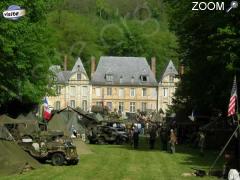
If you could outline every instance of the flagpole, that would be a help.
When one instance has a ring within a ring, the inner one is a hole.
[[[237,165],[238,163],[238,170],[240,167],[240,155],[238,153],[240,150],[240,129],[238,129],[237,136],[237,141],[238,145],[237,152],[238,150],[237,154],[238,160]],[[239,125],[238,112],[238,102],[237,87],[237,77],[235,74],[236,80],[236,114],[237,118],[236,116],[237,121],[237,125],[239,128],[240,123]]]

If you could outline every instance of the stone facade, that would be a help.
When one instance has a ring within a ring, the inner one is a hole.
[[[158,90],[158,108],[162,110],[165,114],[169,106],[172,105],[172,99],[176,90],[178,82],[179,82],[179,78],[177,70],[176,70],[174,65],[171,60],[169,62],[164,71],[159,83]]]
[[[93,105],[108,106],[111,111],[115,111],[123,113],[130,112],[134,113],[138,110],[143,111],[150,110],[154,111],[162,109],[165,114],[168,107],[172,102],[172,98],[177,87],[177,84],[179,80],[178,73],[173,65],[172,61],[169,62],[161,76],[161,80],[158,84],[155,77],[155,58],[152,59],[151,69],[145,58],[131,57],[101,57],[95,71],[95,59],[92,59],[91,77],[91,81],[90,81],[79,57],[71,71],[62,71],[57,68],[53,70],[56,75],[56,91],[57,95],[48,97],[49,105],[56,109],[61,109],[67,106],[75,107],[79,107],[86,111],[90,111]]]
[[[60,71],[58,70],[53,73],[56,77],[56,86],[55,84],[56,92],[56,96],[49,96],[48,98],[48,102],[50,106],[54,109],[61,109],[70,106],[74,108],[79,107],[86,111],[90,111],[91,109],[91,95],[92,87],[86,72],[83,66],[80,58],[78,58],[72,70],[73,71]]]

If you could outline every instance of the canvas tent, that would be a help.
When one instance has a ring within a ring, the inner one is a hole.
[[[77,130],[80,134],[85,133],[84,126],[84,125],[80,123],[79,117],[77,113],[73,111],[66,110],[64,111],[59,112],[61,113],[56,113],[52,118],[50,122],[48,124],[48,130],[61,130],[67,135],[71,135],[72,133],[73,128]]]
[[[18,119],[14,119],[6,115],[2,115],[1,117],[0,115],[0,125],[4,125],[10,127],[11,129],[11,126],[15,126],[16,129],[18,129],[19,133],[23,135],[27,134],[28,135],[33,134],[31,133],[37,132],[39,131],[38,122],[37,120],[26,120],[26,118],[22,116],[17,118]]]
[[[33,158],[23,150],[21,148],[17,143],[13,141],[13,137],[12,136],[5,126],[1,125],[0,126],[0,166],[1,164],[0,172],[0,176],[3,175],[8,175],[22,172],[26,166],[30,167],[34,169],[40,167],[40,163]]]
[[[34,159],[28,154],[24,151],[13,141],[0,140],[0,150],[1,148],[0,155],[0,162],[1,166],[0,171],[0,176],[3,175],[8,175],[17,173],[21,173],[25,167],[27,165],[33,168],[34,169],[40,167],[40,163]]]

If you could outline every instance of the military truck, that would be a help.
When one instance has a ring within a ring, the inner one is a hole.
[[[58,165],[60,166],[64,164],[74,165],[78,164],[79,159],[78,156],[76,148],[72,141],[69,137],[64,136],[64,133],[61,131],[51,131],[49,132],[43,132],[37,136],[32,137],[28,136],[23,136],[19,142],[18,143],[22,148],[32,156],[42,162],[49,160],[51,161],[53,165]]]
[[[125,143],[128,139],[127,133],[123,131],[119,131],[115,128],[107,126],[96,126],[95,129],[93,128],[89,131],[87,136],[89,140],[90,143],[93,144],[97,143],[98,144],[107,144],[105,143],[112,144],[121,144]]]

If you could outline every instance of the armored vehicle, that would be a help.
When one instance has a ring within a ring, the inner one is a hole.
[[[93,144],[97,143],[99,144],[103,144],[107,143],[111,144],[115,143],[116,144],[122,144],[128,140],[128,138],[127,133],[123,131],[119,131],[115,128],[107,126],[98,126],[94,129],[91,129],[88,134],[88,138],[90,143]]]
[[[47,160],[51,160],[52,164],[55,165],[62,165],[66,163],[70,165],[75,165],[77,164],[79,160],[76,148],[72,141],[69,137],[64,136],[64,133],[61,131],[51,131],[49,132],[42,132],[38,135],[36,135],[33,137],[27,136],[23,136],[19,142],[18,143],[22,148],[32,156],[42,162],[46,161]]]

